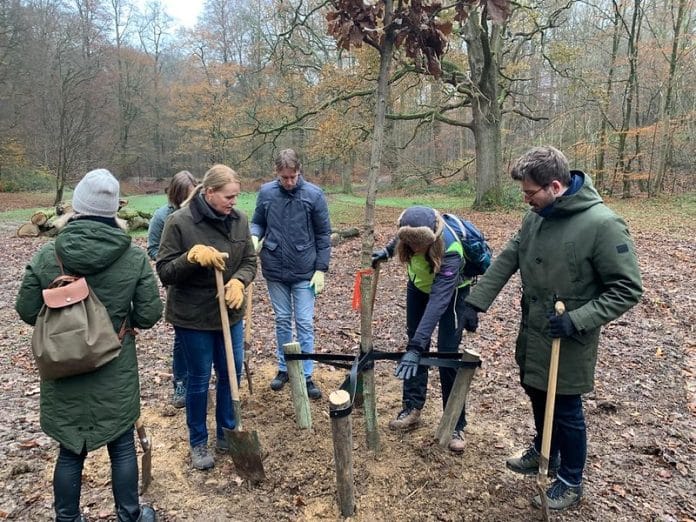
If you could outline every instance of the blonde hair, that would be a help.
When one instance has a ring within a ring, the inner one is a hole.
[[[234,170],[227,166],[222,164],[215,164],[206,172],[201,183],[195,187],[195,188],[186,200],[182,203],[182,207],[188,205],[191,200],[201,192],[209,189],[215,192],[220,190],[229,183],[235,183],[241,185],[237,174]]]

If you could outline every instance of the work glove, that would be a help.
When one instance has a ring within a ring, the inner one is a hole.
[[[468,303],[465,303],[462,313],[461,319],[463,324],[463,328],[470,332],[474,332],[477,330],[479,322],[478,315],[481,311]]]
[[[323,291],[325,285],[325,281],[324,272],[320,271],[315,271],[310,281],[310,287],[313,287],[315,296],[319,294]]]
[[[389,253],[386,248],[382,248],[373,252],[371,258],[371,265],[374,270],[380,262],[387,261],[389,257]]]
[[[225,301],[228,307],[232,309],[239,309],[242,305],[244,298],[244,285],[239,279],[230,279],[225,285]]]
[[[549,333],[552,338],[559,338],[570,337],[577,333],[578,331],[572,321],[568,313],[564,312],[561,316],[554,313],[549,313],[548,317],[549,319]]]
[[[416,375],[421,357],[421,351],[416,347],[408,344],[406,353],[402,357],[395,370],[394,374],[398,379],[407,380]]]
[[[263,244],[263,240],[259,240],[258,236],[252,235],[251,237],[254,250],[257,255],[259,253],[261,249]]]
[[[225,255],[213,247],[200,244],[196,244],[188,251],[187,260],[192,263],[196,263],[204,267],[212,267],[223,272],[225,268]]]

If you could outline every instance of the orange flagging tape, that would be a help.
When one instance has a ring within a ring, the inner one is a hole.
[[[361,306],[361,284],[363,275],[369,275],[374,273],[374,269],[370,268],[366,269],[360,270],[356,273],[354,284],[352,302],[352,310],[360,310]]]

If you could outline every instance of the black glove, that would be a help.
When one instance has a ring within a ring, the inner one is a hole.
[[[371,258],[371,265],[374,270],[380,262],[387,261],[389,257],[389,253],[386,248],[382,248],[373,252]]]
[[[462,313],[461,319],[464,327],[467,331],[471,332],[475,332],[477,330],[479,321],[478,318],[478,313],[480,313],[480,310],[473,306],[467,303],[465,303]]]
[[[549,319],[549,333],[552,338],[560,338],[569,337],[577,333],[578,331],[572,321],[568,313],[564,312],[561,316],[551,312],[548,317]]]
[[[408,346],[406,352],[401,359],[395,370],[394,375],[400,379],[405,380],[410,378],[416,375],[421,356],[421,352],[416,347]]]

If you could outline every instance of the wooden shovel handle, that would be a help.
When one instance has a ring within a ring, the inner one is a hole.
[[[217,294],[226,354],[226,360],[230,385],[232,401],[235,408],[236,428],[240,429],[241,420],[238,415],[239,391],[237,381],[237,374],[234,360],[230,330],[229,318],[225,298],[225,292],[222,272],[215,268],[215,277],[217,290]]]
[[[555,397],[556,393],[561,339],[555,337],[552,341],[550,365],[549,369],[546,400],[542,441],[541,454],[542,458],[540,463],[539,474],[545,476],[549,469],[542,470],[542,466],[548,467],[548,463],[550,456],[550,447],[552,435],[553,419],[555,404]],[[562,315],[565,311],[565,307],[562,301],[555,302],[555,312],[557,316]]]

